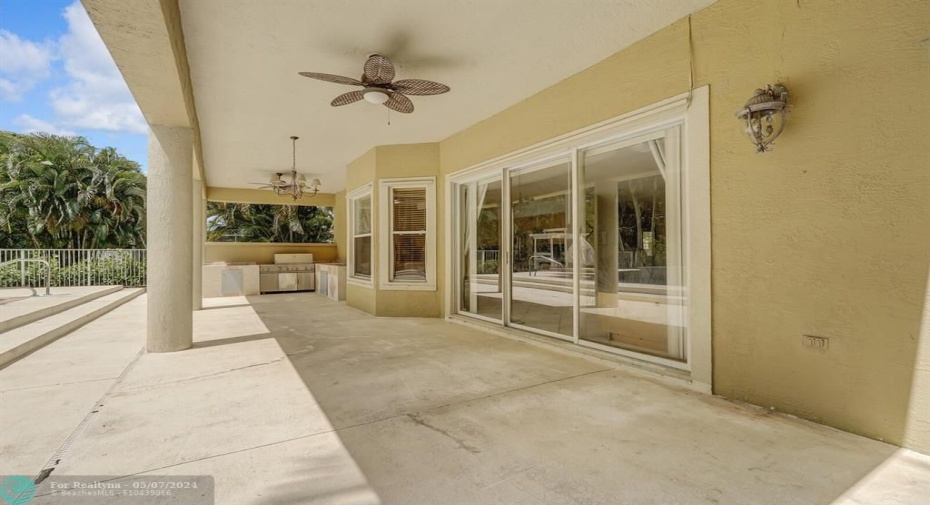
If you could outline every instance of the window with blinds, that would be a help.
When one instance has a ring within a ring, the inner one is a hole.
[[[353,260],[353,276],[371,279],[372,257],[371,245],[372,241],[371,226],[371,196],[367,195],[353,200],[353,248],[352,252]]]
[[[391,281],[408,282],[425,282],[427,278],[427,198],[425,186],[415,188],[393,188],[391,192],[392,203],[391,212],[391,243],[392,250]]]

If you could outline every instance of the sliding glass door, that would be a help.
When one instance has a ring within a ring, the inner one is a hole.
[[[459,185],[459,196],[460,264],[459,293],[459,312],[498,321],[502,320],[503,287],[502,280],[502,180],[500,175]]]
[[[584,150],[579,154],[584,201],[585,222],[580,231],[583,250],[579,339],[598,345],[680,361],[685,360],[686,348],[684,325],[685,294],[682,281],[679,171],[677,128],[634,140],[603,145]]]
[[[509,322],[514,326],[524,327],[561,338],[573,339],[573,268],[570,260],[572,230],[571,161],[568,157],[508,171],[509,182],[510,218],[509,223],[510,247]]]
[[[523,158],[524,162],[486,170],[479,176],[454,183],[456,271],[455,298],[457,313],[675,367],[686,367],[688,354],[686,270],[684,266],[679,126],[567,147],[563,155],[550,155],[543,159]]]

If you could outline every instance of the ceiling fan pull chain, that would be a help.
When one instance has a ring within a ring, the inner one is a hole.
[[[387,122],[388,126],[391,126],[391,117],[390,119],[391,113],[391,109],[387,109],[388,120]]]

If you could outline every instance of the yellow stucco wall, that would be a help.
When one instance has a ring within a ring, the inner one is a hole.
[[[346,192],[350,192],[364,185],[373,181],[375,177],[375,161],[376,149],[372,148],[361,156],[355,160],[346,167]]]
[[[378,253],[381,240],[379,227],[381,219],[379,200],[379,182],[384,179],[437,176],[439,171],[439,145],[434,143],[382,146],[374,148],[347,166],[347,187],[349,191],[369,183],[373,185],[372,204],[373,250],[375,254],[372,276],[374,283],[373,288],[351,285],[347,287],[347,304],[378,316],[403,317],[441,317],[442,288],[433,291],[408,291],[384,290],[379,288],[378,275],[381,267]],[[441,236],[437,236],[438,257],[443,257]],[[437,179],[437,207],[441,208],[438,198],[440,186]]]
[[[322,263],[335,262],[337,257],[336,244],[285,244],[249,243],[206,242],[204,249],[204,263],[210,263],[215,262],[268,264],[273,263],[274,254],[293,253],[309,253],[314,254],[314,261]]]
[[[439,143],[425,143],[423,144],[413,144],[382,146],[376,147],[376,171],[377,179],[375,186],[377,191],[378,180],[394,178],[438,176],[439,170]],[[436,291],[395,291],[377,289],[377,316],[433,317],[441,317],[441,291],[438,286]],[[443,251],[440,236],[436,236],[437,257],[442,258]],[[438,196],[440,189],[439,181],[437,180],[437,208],[442,208]],[[380,207],[376,213],[376,222],[380,223]]]
[[[346,220],[347,215],[346,210],[345,191],[334,194],[333,215],[333,227],[334,241],[337,246],[337,258],[339,262],[345,262],[347,250],[346,233],[347,233]]]
[[[930,2],[925,0],[885,1],[803,0],[723,0],[693,15],[694,85],[710,85],[714,389],[717,394],[777,409],[868,436],[930,452],[930,358],[917,356],[918,339],[929,339],[930,328],[920,325],[927,297],[930,256],[930,126],[930,44]],[[625,50],[440,143],[442,173],[449,173],[686,91],[689,83],[688,20],[682,20]],[[740,133],[734,114],[755,88],[780,81],[789,88],[793,105],[787,128],[771,152],[758,155]],[[831,337],[829,350],[822,354],[800,345],[803,333]]]
[[[375,177],[375,149],[373,148],[351,163],[346,168],[346,192],[349,193],[358,188],[372,182]],[[375,289],[351,284],[347,284],[346,291],[346,302],[349,306],[357,308],[371,314],[376,314],[376,294]],[[377,242],[377,228],[373,218],[372,241],[372,248],[376,252]],[[376,280],[377,268],[377,261],[372,264],[372,278]],[[377,191],[372,192],[372,205],[374,209],[376,203]],[[346,248],[350,240],[348,235],[348,223],[343,231],[346,235]],[[349,271],[351,267],[346,270]]]

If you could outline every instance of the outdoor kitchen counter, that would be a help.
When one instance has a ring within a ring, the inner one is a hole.
[[[255,264],[215,263],[213,264],[205,264],[202,269],[202,287],[203,297],[242,296],[259,295],[259,266]]]
[[[336,301],[341,301],[345,300],[346,282],[346,263],[316,263],[317,287],[317,292],[322,295]]]

